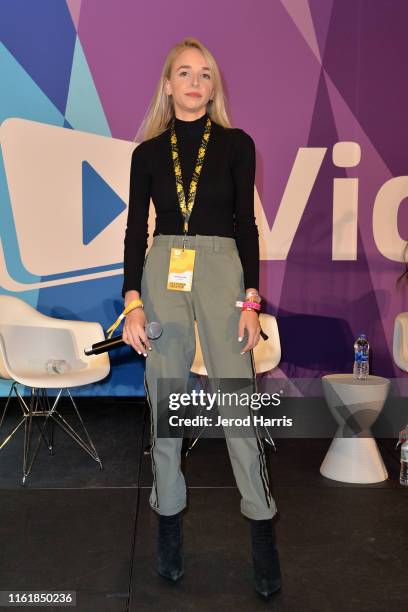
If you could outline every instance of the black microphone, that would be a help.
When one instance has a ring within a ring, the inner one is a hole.
[[[84,353],[88,356],[93,355],[97,355],[110,350],[127,345],[122,338],[122,334],[96,343],[91,346],[84,349]],[[150,322],[145,325],[145,333],[149,339],[154,340],[160,337],[163,330],[161,324],[157,322]]]

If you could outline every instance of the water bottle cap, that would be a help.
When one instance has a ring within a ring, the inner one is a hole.
[[[408,427],[407,425],[399,434],[399,443],[403,444],[407,442],[408,440]]]
[[[364,338],[366,338],[366,334],[362,333],[361,334],[360,332],[359,337]]]

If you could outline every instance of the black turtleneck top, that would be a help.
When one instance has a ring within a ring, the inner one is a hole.
[[[259,278],[259,248],[258,231],[254,215],[255,145],[250,135],[238,128],[226,128],[212,121],[211,130],[204,161],[198,183],[194,205],[189,220],[188,235],[215,235],[235,238],[243,268],[245,288],[258,288]],[[139,144],[134,150],[131,160],[129,201],[127,224],[124,243],[124,277],[122,296],[129,290],[141,291],[141,280],[147,245],[149,204],[152,197],[156,212],[156,225],[153,236],[160,234],[183,234],[183,218],[178,201],[170,141],[170,127],[162,133]],[[186,202],[188,197],[189,188],[208,113],[193,121],[174,119]]]

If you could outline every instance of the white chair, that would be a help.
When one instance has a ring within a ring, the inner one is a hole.
[[[275,316],[264,313],[260,313],[259,320],[261,327],[268,337],[268,340],[260,339],[257,345],[253,350],[253,354],[256,368],[256,373],[259,374],[265,373],[273,369],[279,364],[281,357],[281,349],[278,326]],[[198,375],[208,376],[204,362],[198,332],[197,323],[195,320],[195,329],[196,351],[194,360],[191,369],[192,372]]]
[[[14,391],[22,412],[22,418],[0,444],[0,450],[8,443],[23,423],[25,427],[24,440],[22,485],[24,485],[33,465],[42,438],[52,455],[53,449],[53,422],[57,424],[103,468],[102,464],[68,387],[82,386],[102,380],[108,375],[110,368],[108,353],[87,357],[83,348],[106,338],[100,323],[58,319],[44,315],[17,297],[0,294],[0,378],[13,381],[3,412],[0,423],[0,429],[3,423],[11,397]],[[64,388],[66,390],[86,437],[86,441],[56,409]],[[58,360],[65,360],[69,367],[68,371],[61,373],[47,371],[45,365],[49,359]],[[33,420],[39,429],[37,444],[30,463],[29,458],[33,417],[43,417],[43,423]],[[30,402],[26,401],[17,388],[17,383],[31,388]],[[60,389],[51,404],[46,389]],[[49,425],[49,435],[44,431]]]
[[[394,322],[393,345],[393,356],[395,364],[402,370],[408,373],[408,312],[404,312],[397,315]],[[408,424],[405,429],[400,432],[400,438],[403,437],[404,431],[408,428]]]
[[[408,372],[408,312],[404,312],[397,315],[394,322],[393,345],[393,357],[396,364],[402,371]]]
[[[264,374],[275,368],[279,363],[281,359],[281,349],[279,333],[277,322],[275,317],[266,313],[260,313],[259,320],[262,330],[268,337],[267,341],[261,338],[256,346],[253,350],[253,355],[255,363],[256,375]],[[196,351],[194,360],[191,368],[191,372],[200,376],[208,376],[207,370],[205,366],[200,343],[197,325],[195,320],[195,331]],[[202,428],[198,436],[191,440],[185,453],[186,457],[189,452],[195,445],[205,429],[206,428]],[[266,426],[264,427],[266,434],[265,441],[275,447],[273,440]]]

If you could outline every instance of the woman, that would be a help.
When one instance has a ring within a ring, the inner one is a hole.
[[[258,342],[261,331],[258,318],[261,299],[258,292],[259,262],[258,232],[254,217],[255,148],[252,138],[242,130],[230,128],[219,70],[212,54],[196,39],[188,38],[173,47],[168,54],[152,103],[137,138],[142,141],[132,154],[128,219],[125,239],[123,295],[127,314],[123,332],[124,341],[146,358],[145,389],[151,410],[152,430],[151,456],[154,480],[149,502],[158,515],[158,557],[156,570],[161,575],[176,582],[185,572],[182,548],[181,513],[186,506],[186,487],[180,464],[182,439],[157,437],[157,379],[187,379],[195,354],[194,320],[196,320],[204,359],[209,377],[255,379],[252,350]],[[262,438],[257,431],[253,437],[226,439],[234,474],[241,496],[241,513],[250,520],[256,591],[265,598],[278,591],[281,585],[279,562],[272,519],[276,513],[276,505],[271,494]],[[152,247],[145,258],[150,197],[156,208],[156,224]],[[163,334],[152,346],[145,332],[145,323],[154,320],[162,324]],[[244,299],[239,311],[235,302]],[[246,331],[246,344],[242,342]]]

